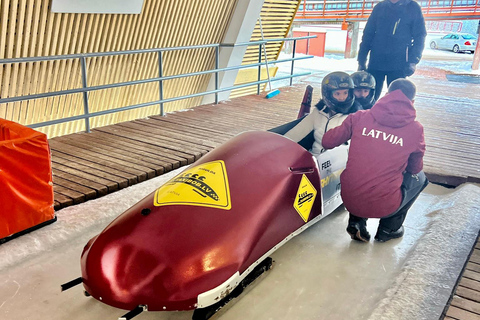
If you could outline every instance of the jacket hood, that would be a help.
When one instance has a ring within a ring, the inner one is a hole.
[[[415,121],[416,115],[416,111],[411,100],[406,97],[401,90],[396,90],[389,93],[382,98],[378,100],[376,104],[372,107],[371,112],[376,121],[382,125],[395,128],[404,126]]]

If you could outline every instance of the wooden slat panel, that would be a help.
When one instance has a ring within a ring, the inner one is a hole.
[[[456,291],[455,294],[461,297],[474,301],[480,302],[480,291],[476,291],[462,286],[458,286]]]
[[[265,0],[261,11],[262,27],[264,39],[275,38],[282,38],[287,36],[299,5],[302,0],[283,1],[273,0]],[[280,53],[283,43],[270,43],[266,45],[266,57],[268,61],[273,61],[277,59]],[[242,63],[244,65],[258,62],[258,46],[249,46],[246,51]],[[231,94],[232,98],[256,93],[256,86],[253,87],[243,88],[233,90]],[[261,40],[261,32],[258,20],[249,41],[256,41]],[[239,84],[249,71],[241,68],[234,83]],[[262,80],[267,79],[266,74],[262,73]],[[266,90],[267,86],[263,86],[262,90]],[[261,60],[264,61],[264,56]]]
[[[471,312],[477,314],[480,318],[480,303],[466,299],[456,296],[452,299],[451,305],[466,311]]]
[[[162,1],[146,0],[141,15],[51,13],[49,0],[7,0],[0,3],[0,58],[26,57],[167,47],[222,42],[237,0],[211,1],[168,0]],[[0,97],[7,97],[77,88],[81,86],[79,60],[19,64],[8,64],[0,66]],[[106,84],[154,77],[158,76],[157,54],[150,53],[137,55],[94,58],[87,59],[88,85]],[[5,104],[0,105],[0,117],[26,124],[50,120],[84,113],[82,94],[72,95]],[[91,113],[159,99],[158,82],[95,92],[89,93]],[[164,69],[169,75],[213,68],[214,63],[213,50],[202,49],[165,53]],[[165,97],[179,96],[204,91],[208,84],[210,75],[165,81]],[[140,109],[98,117],[90,122],[92,128],[158,114],[160,109],[157,105]],[[84,121],[74,122],[39,129],[51,137],[84,130]],[[197,105],[202,97],[166,104],[168,112]]]
[[[475,263],[480,264],[480,249],[475,249],[473,253],[472,254],[470,261],[474,262]],[[466,154],[460,154],[457,156],[462,157],[466,156],[464,155]],[[478,166],[473,166],[476,167],[478,170]],[[475,160],[475,157],[474,159],[471,160]],[[478,159],[477,157],[476,159]]]
[[[63,157],[56,156],[54,160],[51,161],[55,164],[57,164],[74,169],[78,171],[82,171],[110,181],[114,182],[118,184],[119,188],[124,188],[137,182],[134,176],[126,174],[121,172],[109,170],[105,168],[101,167],[97,167],[86,165],[84,161],[83,163],[77,162],[73,162]]]
[[[0,58],[6,58],[6,49],[8,21],[8,16],[9,12],[8,8],[9,4],[7,1],[1,1],[0,8],[1,12],[0,13]],[[8,78],[6,75],[6,70],[7,66],[3,65],[0,68],[0,81],[3,83],[8,83]],[[0,118],[6,118],[6,104],[0,104]],[[7,85],[0,85],[0,97],[6,97],[6,93]]]
[[[56,192],[54,192],[55,203],[54,209],[56,210],[69,206],[73,205],[74,203],[73,199],[60,193]],[[58,206],[57,204],[58,202]]]
[[[480,264],[472,263],[474,262],[471,262],[467,263],[466,269],[469,270],[476,271],[474,272],[480,273]],[[476,248],[478,248],[479,244],[480,243],[477,243]]]
[[[133,141],[128,139],[123,139],[111,135],[94,132],[88,138],[88,142],[77,139],[78,137],[66,140],[61,140],[63,145],[52,147],[59,151],[73,149],[84,154],[95,156],[101,159],[107,159],[113,162],[118,163],[128,162],[133,166],[140,166],[155,170],[155,175],[159,175],[163,173],[179,167],[181,165],[187,164],[187,160],[173,156],[163,157],[157,154],[155,148],[143,148],[142,144],[132,145]],[[148,176],[150,177],[150,172]]]
[[[97,198],[99,195],[96,190],[89,187],[86,187],[80,184],[67,180],[57,176],[53,177],[54,186],[61,186],[64,188],[70,189],[78,192],[83,194],[86,200]]]
[[[126,183],[124,183],[120,187],[118,182],[114,180],[109,180],[104,177],[81,170],[77,167],[73,167],[67,166],[59,162],[55,161],[55,157],[52,161],[52,168],[53,172],[57,172],[56,174],[60,176],[64,173],[67,173],[71,175],[75,175],[83,179],[91,180],[96,183],[101,184],[107,187],[109,193],[117,190],[121,187],[127,187]]]
[[[465,310],[463,310],[454,306],[451,306],[448,310],[446,314],[446,315],[455,319],[464,320],[479,320],[479,315]]]
[[[123,166],[107,160],[102,161],[102,160],[94,158],[84,154],[75,153],[70,150],[68,152],[56,152],[54,149],[51,154],[54,155],[56,159],[60,159],[65,160],[71,163],[79,164],[86,167],[97,168],[101,168],[103,171],[126,178],[131,186],[132,185],[138,182],[146,181],[147,175],[144,170],[136,169],[130,166]]]
[[[473,280],[466,278],[462,278],[459,283],[460,285],[473,290],[480,291],[480,282],[478,281]]]

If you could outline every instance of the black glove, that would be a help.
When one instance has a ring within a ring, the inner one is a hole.
[[[416,70],[416,64],[414,63],[408,63],[408,64],[405,70],[405,76],[407,77],[413,75]]]
[[[367,69],[366,65],[365,63],[361,63],[359,62],[358,66],[358,70],[356,71],[366,71]]]

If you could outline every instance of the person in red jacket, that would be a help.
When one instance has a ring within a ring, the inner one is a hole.
[[[402,237],[404,232],[403,223],[409,209],[428,182],[423,171],[423,159],[425,147],[423,127],[416,119],[416,112],[413,105],[417,87],[410,81],[402,78],[394,81],[389,86],[387,95],[382,98],[369,110],[362,110],[348,116],[340,126],[332,129],[325,133],[321,143],[326,150],[342,145],[351,139],[347,165],[341,176],[341,194],[345,207],[350,213],[347,231],[353,239],[366,242],[371,239],[366,227],[367,218],[380,218],[379,224],[375,239],[381,242],[396,238]]]

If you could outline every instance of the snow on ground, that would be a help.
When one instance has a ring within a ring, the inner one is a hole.
[[[476,77],[480,77],[480,70],[472,70],[473,54],[457,53],[440,50],[433,50],[429,48],[425,48],[423,58],[417,66],[417,70],[414,76],[418,76],[437,77],[445,79],[445,74],[451,74]],[[294,62],[294,74],[302,74],[309,73],[324,76],[330,72],[339,71],[343,71],[349,74],[357,71],[358,65],[356,58],[345,59],[343,54],[333,53],[326,52],[324,57],[313,57],[308,59],[298,60]],[[272,81],[272,88],[276,89],[288,86],[290,85],[289,80],[275,80],[275,78],[288,76],[291,72],[291,62],[285,62],[276,64],[269,64],[269,68],[278,67],[278,71]],[[293,78],[293,84],[299,83],[303,81],[315,81],[311,78],[306,78],[301,76]],[[282,52],[277,60],[288,59],[293,55]],[[296,57],[305,57],[306,55],[296,53]],[[316,81],[321,81],[318,77]],[[383,89],[386,90],[386,85]]]
[[[425,49],[424,57],[416,68],[429,67],[433,67],[457,74],[461,74],[480,75],[480,70],[472,70],[473,55],[464,53],[456,54],[452,52],[437,50]],[[349,73],[357,71],[358,65],[356,58],[344,59],[343,54],[331,53],[326,53],[324,57],[314,57],[310,59],[300,60],[294,62],[295,69],[295,73],[308,71],[315,72],[324,72],[343,71]],[[290,73],[290,63],[285,62],[277,64],[281,73]],[[291,54],[281,53],[279,60],[284,59],[291,58]],[[305,57],[306,55],[296,53],[296,57]]]
[[[303,69],[305,66],[311,70],[334,71],[343,70],[341,71],[352,72],[357,70],[357,64],[356,59],[344,59],[343,54],[345,47],[347,31],[341,30],[339,25],[322,25],[318,26],[304,26],[295,28],[294,31],[322,32],[326,32],[325,43],[325,57],[317,57],[301,62],[295,62],[295,65]],[[480,68],[477,70],[472,70],[473,54],[467,53],[457,53],[447,50],[435,50],[430,48],[429,45],[432,40],[446,34],[432,32],[427,34],[425,41],[425,47],[422,59],[418,67],[425,66],[435,67],[441,69],[454,73],[476,75],[480,75]],[[363,33],[364,22],[360,28],[357,50],[360,44]],[[279,59],[292,56],[288,54],[282,53]],[[292,44],[287,44],[286,46],[291,49]],[[302,56],[300,53],[296,56]]]

